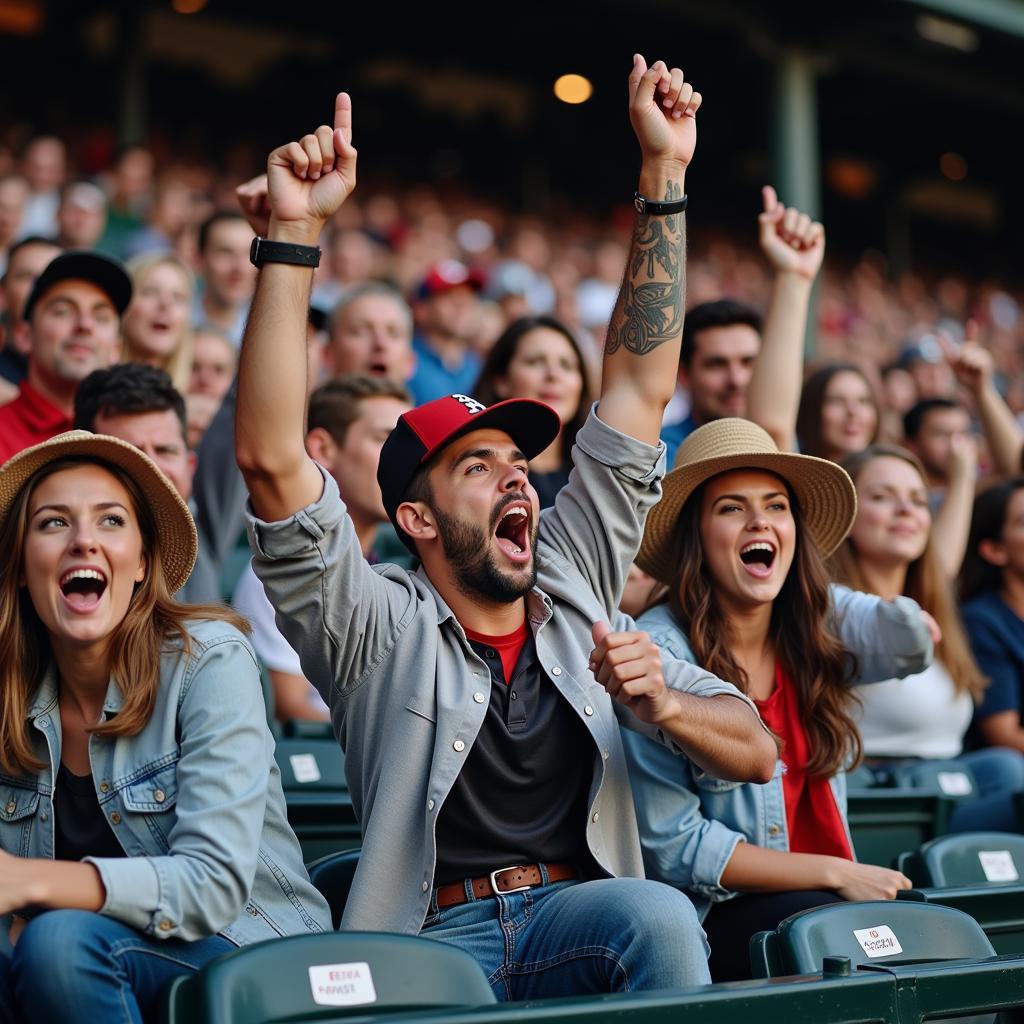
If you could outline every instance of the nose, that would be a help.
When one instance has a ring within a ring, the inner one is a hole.
[[[528,477],[526,470],[520,465],[514,465],[510,464],[506,472],[502,481],[502,489],[507,492],[524,490]]]
[[[72,552],[86,552],[95,551],[97,546],[91,525],[87,522],[80,522],[74,528],[70,540],[70,544]]]

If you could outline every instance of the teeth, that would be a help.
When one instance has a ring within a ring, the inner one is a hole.
[[[88,569],[76,569],[70,571],[60,578],[60,585],[63,586],[75,579],[93,579],[105,583],[105,577],[99,571]]]
[[[525,509],[519,506],[510,508],[503,514],[502,519],[515,515],[526,517],[527,513]]]
[[[762,542],[753,542],[741,548],[741,554],[757,550],[763,550],[772,553],[774,552],[773,547],[769,544]]]

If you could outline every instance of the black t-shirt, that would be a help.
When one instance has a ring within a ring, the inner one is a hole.
[[[594,741],[570,704],[562,697],[539,664],[532,632],[521,652],[510,682],[506,685],[499,652],[485,643],[469,641],[491,671],[490,699],[486,717],[469,756],[439,814],[436,826],[437,857],[435,886],[483,875],[507,866],[543,862],[577,864],[585,875],[594,868],[585,837],[587,808],[595,754]]]
[[[60,763],[54,795],[55,859],[79,861],[86,857],[124,857],[125,853],[98,804],[92,776],[76,776]]]

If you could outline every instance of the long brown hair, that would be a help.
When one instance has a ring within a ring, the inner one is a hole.
[[[968,692],[975,701],[979,699],[988,681],[975,662],[960,617],[952,585],[941,567],[930,530],[924,552],[908,565],[902,594],[913,599],[937,621],[943,637],[935,649],[935,658],[947,668],[953,680],[957,694]],[[906,449],[893,445],[875,444],[860,452],[847,456],[841,463],[855,483],[866,467],[877,458],[890,457],[902,460],[915,468],[925,487],[927,479],[924,468],[917,457]],[[831,557],[830,568],[836,580],[856,590],[871,591],[850,533]]]
[[[822,415],[827,388],[834,377],[842,373],[851,373],[861,378],[867,387],[875,413],[875,426],[871,441],[877,439],[881,418],[877,397],[871,383],[861,368],[850,362],[835,362],[821,366],[808,376],[802,387],[796,422],[796,433],[801,453],[827,459],[833,454],[825,443],[822,428]]]
[[[248,633],[248,623],[228,607],[219,605],[184,605],[171,599],[161,567],[159,540],[149,506],[139,487],[123,470],[100,459],[75,457],[56,460],[42,468],[23,486],[0,526],[0,770],[12,774],[34,774],[46,766],[36,755],[26,715],[51,660],[49,636],[32,603],[27,587],[21,585],[24,546],[28,528],[30,498],[37,484],[52,474],[84,463],[101,465],[127,489],[139,524],[147,564],[145,578],[135,588],[124,618],[111,636],[109,651],[110,673],[123,694],[124,704],[117,716],[88,730],[100,736],[134,736],[143,730],[154,710],[159,684],[161,655],[171,646],[178,643],[188,653],[191,648],[186,624],[189,619],[212,619],[225,621]]]
[[[844,768],[855,766],[862,757],[861,740],[850,710],[857,699],[849,685],[855,670],[855,660],[829,627],[831,608],[828,577],[819,550],[808,541],[798,503],[790,491],[790,501],[796,528],[796,545],[793,564],[772,607],[769,631],[777,659],[796,688],[802,724],[807,734],[810,758],[806,771],[815,776],[830,776]],[[682,509],[671,555],[675,585],[669,589],[668,604],[687,635],[697,663],[747,693],[750,681],[731,653],[734,637],[729,619],[716,598],[716,588],[704,560],[699,518],[706,482],[691,495]]]

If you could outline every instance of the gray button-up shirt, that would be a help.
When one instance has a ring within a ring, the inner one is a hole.
[[[473,652],[457,619],[423,572],[366,563],[334,481],[326,476],[322,498],[286,520],[268,524],[248,513],[254,567],[274,605],[281,630],[300,656],[304,672],[331,706],[334,729],[346,753],[346,774],[363,834],[363,852],[341,923],[344,928],[417,933],[427,912],[435,862],[435,822],[483,723],[487,705],[474,697],[490,683],[487,665]],[[525,600],[540,664],[591,734],[595,750],[585,839],[596,861],[609,875],[643,877],[642,858],[617,717],[647,734],[655,733],[613,702],[588,669],[593,623],[602,619],[622,630],[634,626],[616,607],[650,507],[659,499],[665,445],[653,447],[613,430],[593,413],[577,436],[570,482],[540,519],[537,552],[538,584]],[[702,695],[730,694],[746,701],[733,686],[683,661],[665,661],[664,672],[670,686]]]

